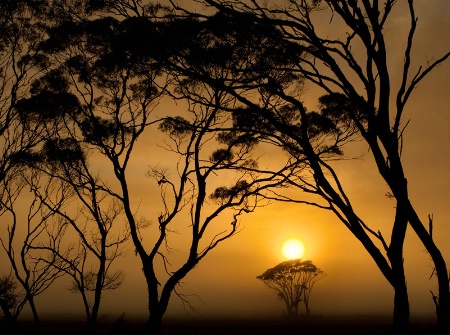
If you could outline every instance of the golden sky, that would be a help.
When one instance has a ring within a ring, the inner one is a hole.
[[[281,251],[282,242],[290,237],[302,238],[306,248],[304,259],[310,259],[328,275],[316,284],[310,302],[312,314],[392,314],[393,291],[365,250],[351,233],[330,213],[314,208],[299,205],[278,203],[259,209],[254,213],[240,217],[242,232],[221,245],[203,260],[185,279],[181,289],[182,293],[198,295],[190,300],[200,315],[230,315],[239,316],[262,315],[281,315],[283,303],[255,277],[284,260]],[[416,90],[407,107],[406,119],[411,119],[405,134],[403,158],[411,196],[424,222],[428,214],[434,214],[434,238],[450,266],[450,179],[448,173],[450,169],[450,61],[436,69]],[[366,146],[362,143],[357,143],[347,150],[347,157],[362,157],[357,160],[335,163],[335,167],[362,218],[375,230],[379,230],[387,237],[390,233],[394,203],[386,197],[387,187],[378,175]],[[446,0],[418,0],[416,4],[416,14],[419,18],[414,49],[415,67],[439,56],[450,49],[450,2]],[[429,280],[432,262],[410,229],[405,244],[405,262],[412,314],[433,314],[435,309],[429,291],[437,291],[435,279]],[[104,293],[102,313],[147,314],[147,292],[139,260],[130,247],[126,257],[117,261],[116,266],[126,272],[125,284],[116,291]],[[386,32],[392,57],[389,61],[394,84],[398,82],[398,76],[403,60],[403,50],[409,15],[400,4],[388,24]],[[146,176],[149,143],[144,139],[140,140],[138,148],[142,153],[134,157],[131,168],[134,201],[142,200],[140,210],[144,215],[147,203],[151,203],[153,182]],[[82,314],[80,297],[66,292],[67,282],[61,281],[47,293],[37,299],[38,309],[52,311],[65,311],[76,306],[76,313]],[[319,92],[313,87],[306,87],[305,101],[309,109],[314,109]],[[174,295],[167,315],[184,314],[181,302]],[[274,159],[276,153],[265,154],[262,159]],[[160,149],[154,148],[157,158],[161,157]],[[160,105],[158,109],[162,111],[169,106]]]

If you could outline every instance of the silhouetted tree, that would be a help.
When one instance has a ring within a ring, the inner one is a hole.
[[[53,224],[72,232],[71,237],[66,242],[71,252],[63,252],[52,243],[39,246],[35,249],[52,253],[59,262],[53,265],[68,275],[72,282],[69,287],[70,292],[80,294],[88,324],[88,332],[95,333],[103,292],[109,290],[114,290],[120,287],[124,280],[124,273],[120,270],[111,270],[112,263],[123,254],[123,244],[129,239],[129,234],[118,229],[117,224],[118,219],[123,217],[123,210],[117,200],[111,198],[109,204],[104,205],[108,197],[97,189],[91,187],[96,185],[87,183],[75,184],[74,179],[67,181],[57,181],[69,184],[73,190],[72,203],[74,207],[70,210],[54,210],[59,220]],[[53,201],[43,200],[48,209],[55,209]],[[78,199],[78,206],[73,203]],[[78,242],[72,237],[77,236]]]
[[[47,1],[43,0],[20,0],[16,1],[0,1],[0,8],[1,15],[0,22],[0,214],[2,218],[2,246],[6,252],[13,269],[12,274],[25,292],[15,309],[14,317],[18,316],[24,305],[28,302],[32,310],[37,328],[39,328],[39,320],[35,306],[33,297],[46,289],[50,283],[47,276],[49,269],[45,267],[39,268],[42,264],[30,251],[29,244],[37,238],[45,235],[45,222],[38,222],[36,211],[39,211],[39,205],[32,201],[30,205],[27,220],[27,214],[19,215],[25,212],[24,208],[18,211],[15,202],[20,196],[21,200],[25,198],[23,190],[25,183],[22,176],[26,168],[27,153],[30,149],[39,147],[44,141],[49,129],[53,128],[59,119],[31,111],[24,113],[20,106],[20,100],[28,97],[32,79],[45,67],[45,63],[39,53],[39,46],[46,35],[42,20]],[[16,245],[14,241],[18,239],[17,235],[24,231],[28,232],[22,242]]]
[[[383,236],[370,228],[355,211],[338,176],[329,162],[342,156],[344,145],[354,140],[359,129],[347,114],[327,106],[339,101],[339,95],[323,97],[321,111],[307,111],[302,102],[302,88],[305,78],[296,67],[309,57],[304,47],[283,38],[283,34],[264,20],[257,20],[249,14],[224,9],[213,16],[202,20],[193,19],[196,30],[183,29],[188,36],[183,37],[187,41],[199,41],[198,44],[192,42],[182,46],[190,52],[179,52],[179,58],[175,58],[170,65],[173,71],[187,77],[186,81],[203,82],[214,87],[219,87],[228,93],[236,102],[237,108],[229,108],[234,118],[233,128],[236,134],[259,134],[258,140],[279,146],[295,161],[308,167],[292,174],[288,183],[303,192],[304,198],[287,196],[275,189],[267,196],[276,200],[307,204],[330,210],[338,217],[363,244],[396,292],[395,316],[397,321],[402,318],[407,323],[409,308],[402,262],[393,262],[398,268],[394,271],[390,261],[402,255],[403,235],[399,231],[393,240],[392,246],[400,244],[400,248],[390,248],[387,258],[379,249],[378,244],[387,250],[388,248]],[[366,123],[365,115],[357,110],[350,101],[344,99],[346,107],[354,111],[361,125]],[[195,99],[195,93],[185,95],[189,99]],[[228,71],[220,71],[223,67]]]
[[[2,189],[5,193],[0,203],[0,216],[4,221],[0,227],[0,243],[10,264],[12,273],[23,291],[21,298],[16,308],[15,314],[16,318],[27,303],[30,307],[37,332],[40,332],[40,320],[37,307],[35,303],[35,297],[41,294],[51,286],[53,282],[63,275],[62,265],[59,259],[49,252],[42,253],[39,249],[42,244],[46,245],[50,244],[61,253],[60,243],[64,236],[65,229],[52,225],[56,210],[48,210],[44,204],[41,197],[32,192],[25,194],[28,186],[27,182],[32,180],[32,184],[41,189],[43,197],[47,198],[57,193],[60,200],[55,206],[61,207],[65,205],[63,189],[54,189],[50,180],[42,181],[38,175],[25,170],[20,174],[15,175],[13,180],[4,178],[1,182]],[[24,177],[24,174],[30,174],[30,179]]]
[[[274,138],[289,152],[295,156],[299,154],[306,156],[311,168],[311,179],[300,178],[291,182],[304,191],[320,195],[329,205],[317,205],[332,210],[362,243],[394,290],[394,323],[401,328],[407,327],[409,316],[409,304],[403,265],[403,245],[408,222],[430,254],[435,264],[439,286],[438,323],[447,327],[450,304],[448,272],[443,257],[434,242],[431,233],[420,219],[410,200],[401,158],[404,127],[402,121],[406,105],[414,89],[434,68],[449,57],[449,52],[411,74],[411,52],[417,21],[412,0],[403,3],[411,18],[404,56],[404,65],[399,86],[395,89],[390,80],[388,62],[390,50],[386,48],[384,28],[397,1],[387,1],[381,5],[376,1],[281,1],[276,3],[217,0],[205,0],[201,2],[218,10],[211,18],[194,13],[192,20],[203,23],[210,35],[203,33],[203,40],[191,36],[190,41],[200,41],[193,48],[204,49],[205,53],[179,53],[181,61],[174,62],[173,68],[189,77],[223,89],[245,106],[243,115],[250,120],[260,117],[279,133]],[[369,227],[355,211],[332,165],[321,157],[321,149],[337,147],[328,145],[319,146],[310,140],[326,129],[323,122],[318,122],[317,113],[308,112],[302,102],[300,91],[295,86],[306,82],[320,86],[326,94],[321,101],[321,114],[332,121],[337,117],[340,124],[328,134],[346,137],[346,129],[356,130],[369,146],[379,172],[387,183],[396,202],[390,242],[381,232]],[[238,42],[240,37],[249,35],[249,31],[255,34],[265,33],[269,42],[272,35],[278,34],[279,42],[271,45],[261,44],[246,52]],[[343,36],[321,36],[318,27],[326,22],[334,23],[338,17],[347,30]],[[233,22],[234,31],[211,29],[217,17],[224,17],[223,26],[228,27],[227,22]],[[259,63],[258,55],[270,54],[269,50],[282,55],[274,61],[269,56],[266,63]],[[285,118],[286,110],[296,118]],[[216,71],[225,64],[227,72]],[[255,131],[255,127],[246,126],[248,130]],[[269,25],[273,29],[258,29]],[[198,33],[194,31],[185,30],[187,34]],[[189,15],[188,10],[182,10],[184,15]],[[361,47],[361,53],[353,53]],[[380,247],[386,252],[386,256],[380,251]],[[262,120],[257,125],[265,124]]]
[[[163,209],[158,217],[160,236],[150,253],[151,257],[158,254],[162,256],[166,268],[170,267],[163,250],[170,247],[169,240],[171,226],[177,226],[177,220],[184,216],[191,218],[182,224],[190,228],[190,242],[187,261],[174,271],[169,273],[169,278],[164,285],[159,301],[151,301],[154,310],[164,312],[167,307],[171,291],[175,291],[176,286],[205,256],[222,242],[231,237],[238,231],[238,219],[240,215],[251,212],[258,206],[262,205],[259,200],[268,188],[282,185],[285,179],[282,173],[269,172],[265,173],[258,171],[257,162],[251,157],[252,148],[256,143],[254,139],[244,136],[235,136],[228,131],[222,131],[225,124],[230,124],[229,116],[216,106],[223,106],[224,102],[219,102],[222,93],[215,91],[203,91],[197,86],[198,97],[209,98],[209,108],[201,104],[193,104],[189,110],[190,114],[181,117],[167,118],[160,124],[160,129],[167,133],[171,140],[166,148],[180,157],[176,173],[171,173],[168,168],[154,167],[148,172],[157,182],[161,190]],[[157,290],[158,281],[153,268],[151,274],[147,279],[153,278],[152,287]],[[150,321],[158,326],[161,321],[160,316],[156,313],[156,318]],[[291,166],[281,166],[280,171],[289,170]],[[232,185],[216,186],[223,184],[226,179]]]
[[[309,304],[310,295],[315,283],[322,278],[324,274],[323,271],[316,267],[310,260],[304,261],[297,259],[283,262],[267,270],[261,275],[255,278],[260,280],[268,287],[276,291],[279,299],[283,300],[286,305],[286,310],[287,316],[298,316],[298,307],[301,302],[305,303],[306,315],[310,315]]]
[[[160,6],[126,6],[126,15],[117,9],[126,1],[120,1],[108,9],[114,13],[102,12],[101,18],[78,12],[74,18],[65,18],[49,31],[50,37],[43,45],[48,57],[49,67],[33,84],[33,94],[22,102],[24,109],[53,111],[66,115],[65,128],[58,128],[58,135],[46,144],[49,153],[55,152],[55,161],[70,157],[74,152],[52,149],[63,143],[76,144],[81,148],[88,166],[94,165],[92,156],[104,164],[102,175],[89,181],[69,169],[71,177],[76,176],[75,190],[83,190],[86,184],[115,198],[123,209],[136,253],[140,257],[148,291],[149,324],[150,332],[158,333],[172,293],[176,293],[186,305],[191,304],[177,288],[183,278],[211,251],[238,231],[240,215],[253,211],[258,204],[260,195],[267,187],[281,185],[286,179],[283,173],[265,172],[257,170],[257,164],[250,154],[257,141],[247,136],[234,136],[231,131],[231,115],[220,109],[228,103],[220,90],[190,84],[190,89],[195,89],[203,103],[190,103],[183,115],[158,118],[152,114],[163,94],[167,93],[176,98],[178,93],[169,89],[162,55],[172,52],[165,48],[166,40],[162,30],[172,28],[170,19],[160,19]],[[139,219],[139,205],[134,202],[133,190],[129,185],[128,173],[138,139],[144,136],[148,139],[159,130],[166,134],[167,155],[172,154],[177,163],[172,166],[148,153],[146,164],[151,166],[148,175],[155,179],[154,189],[161,189],[161,200],[146,208],[147,214]],[[174,249],[184,252],[185,259],[181,264],[169,262]],[[172,231],[180,231],[184,242],[179,246]],[[288,174],[291,167],[288,163],[279,168]],[[148,39],[144,44],[139,37],[143,33]],[[111,175],[105,172],[105,166],[110,166]],[[115,178],[114,182],[106,182],[107,178]]]
[[[17,316],[16,308],[19,302],[20,296],[17,290],[17,284],[14,280],[13,276],[9,275],[5,275],[0,278],[0,300],[1,316],[5,321],[9,323],[14,322]]]
[[[32,155],[34,159],[29,162],[29,168],[51,179],[53,184],[61,189],[65,190],[65,201],[71,203],[71,208],[58,206],[63,197],[59,194],[55,197],[50,197],[42,193],[40,186],[30,182],[29,186],[31,190],[48,210],[53,212],[56,217],[54,224],[59,226],[61,230],[72,232],[71,237],[66,240],[66,251],[53,243],[43,244],[36,248],[43,252],[50,252],[59,260],[58,264],[52,263],[70,276],[73,281],[69,288],[71,292],[80,292],[90,332],[95,332],[103,291],[116,289],[123,283],[124,275],[121,270],[111,271],[111,264],[122,255],[122,247],[129,237],[128,233],[118,227],[117,221],[123,217],[123,208],[120,202],[105,191],[98,176],[93,175],[90,167],[81,148],[74,137],[68,137],[63,139],[48,139],[41,151]]]

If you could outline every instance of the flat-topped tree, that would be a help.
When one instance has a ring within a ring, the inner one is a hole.
[[[303,302],[306,310],[306,314],[310,315],[309,301],[312,290],[316,282],[323,278],[324,272],[318,268],[309,260],[303,261],[299,259],[285,261],[279,264],[274,267],[267,270],[262,274],[256,278],[260,280],[268,287],[276,291],[278,298],[282,300],[286,305],[286,313],[288,317],[297,316],[299,304]]]

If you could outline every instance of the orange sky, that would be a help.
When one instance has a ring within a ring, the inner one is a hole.
[[[201,315],[281,315],[283,303],[255,277],[284,260],[281,251],[283,240],[296,236],[300,237],[306,245],[305,259],[310,259],[328,275],[316,284],[310,303],[312,314],[388,314],[392,312],[393,291],[363,247],[332,214],[313,208],[298,205],[273,204],[241,218],[242,232],[221,245],[201,262],[184,280],[182,293],[198,295],[192,298],[193,305]],[[405,135],[404,162],[412,199],[425,222],[428,214],[434,214],[434,237],[450,267],[450,245],[448,241],[450,234],[450,180],[448,176],[450,169],[450,62],[448,61],[432,73],[428,79],[421,83],[409,103],[406,118],[411,120]],[[375,229],[389,237],[394,202],[385,197],[387,189],[373,166],[370,154],[361,142],[346,151],[349,157],[363,156],[358,160],[334,163],[359,213]],[[450,47],[450,2],[446,0],[417,0],[416,11],[419,21],[414,53],[417,57],[413,66],[439,56]],[[405,244],[405,262],[412,314],[434,314],[434,307],[429,290],[436,290],[436,282],[429,279],[432,262],[410,229]],[[116,266],[126,272],[125,284],[116,291],[104,293],[102,313],[147,314],[146,291],[140,263],[130,247],[126,257],[117,261]],[[62,281],[37,300],[38,309],[64,312],[71,301],[81,316],[82,311],[79,297],[66,291],[67,282]],[[392,74],[395,83],[398,66],[402,65],[405,27],[405,12],[395,11],[396,17],[388,23],[389,47],[397,51],[390,60]],[[145,213],[145,203],[150,203],[152,181],[145,176],[149,155],[147,150],[146,156],[134,156],[132,167],[135,199],[143,199],[140,212]],[[315,107],[318,92],[312,87],[307,87],[305,101],[311,110]],[[167,315],[183,313],[182,305],[174,295]],[[148,149],[148,142],[141,139],[139,151]],[[274,153],[264,155],[263,159],[274,159]],[[161,158],[159,149],[154,148],[157,157]],[[161,112],[168,106],[160,105]]]

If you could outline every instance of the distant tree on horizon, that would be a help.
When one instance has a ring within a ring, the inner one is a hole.
[[[285,261],[279,264],[274,267],[267,270],[262,274],[256,278],[260,280],[268,287],[276,291],[279,299],[285,301],[287,317],[297,316],[299,313],[298,309],[301,302],[303,302],[306,311],[306,315],[310,315],[309,301],[312,290],[316,282],[324,277],[324,272],[316,266],[309,260],[303,261],[299,259]]]

